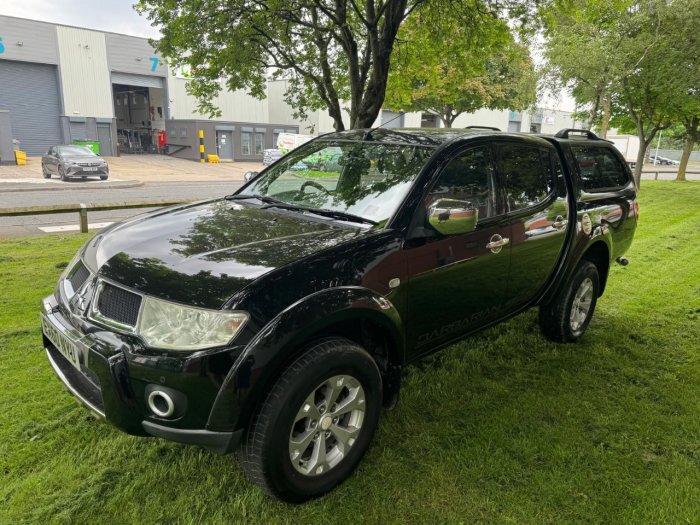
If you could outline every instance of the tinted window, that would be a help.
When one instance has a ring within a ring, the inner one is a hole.
[[[443,170],[428,196],[426,204],[429,205],[439,199],[446,198],[470,202],[474,208],[478,209],[478,218],[480,219],[497,215],[503,212],[499,208],[495,180],[495,176],[491,158],[490,147],[479,147],[462,153],[452,160]]]
[[[508,144],[501,147],[500,165],[506,184],[509,206],[511,211],[526,208],[542,202],[550,194],[552,181],[551,176],[551,165],[543,166],[540,148],[515,144]]]
[[[582,188],[587,191],[594,191],[621,187],[626,185],[629,181],[627,173],[625,169],[613,152],[607,148],[598,146],[578,145],[571,146],[581,180]]]

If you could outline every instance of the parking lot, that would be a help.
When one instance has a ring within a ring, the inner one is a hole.
[[[232,162],[213,164],[203,163],[161,155],[141,154],[143,155],[123,155],[119,157],[107,157],[110,169],[110,178],[107,182],[133,181],[146,182],[165,182],[215,180],[243,180],[243,174],[250,170],[260,170],[262,165],[258,163],[240,162]],[[23,184],[40,184],[47,183],[41,173],[41,157],[29,157],[26,166],[0,166],[0,192],[8,190],[12,186]],[[61,182],[54,178],[49,180],[48,184],[56,184]],[[99,180],[89,180],[88,184],[97,183]],[[77,184],[72,181],[64,184]]]

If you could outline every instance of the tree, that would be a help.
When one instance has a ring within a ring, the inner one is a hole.
[[[602,108],[605,114],[604,123],[601,127],[607,132],[612,92],[614,88],[614,81],[619,74],[620,63],[612,59],[623,36],[619,30],[620,17],[629,2],[622,0],[607,1],[561,2],[557,9],[550,10],[545,17],[545,35],[547,39],[544,55],[547,60],[546,74],[555,89],[568,87],[579,106],[589,106],[585,126],[590,130],[599,119]]]
[[[666,55],[663,63],[667,65],[665,72],[670,77],[671,89],[667,90],[665,99],[668,111],[672,119],[682,125],[684,130],[682,154],[676,180],[686,180],[686,171],[688,162],[694,147],[700,140],[700,37],[697,29],[700,25],[700,3],[696,0],[675,0],[673,7],[665,12],[664,23],[668,30],[668,36],[661,51]]]
[[[570,85],[578,101],[592,105],[589,126],[595,121],[601,99],[614,115],[616,107],[625,112],[625,118],[633,123],[640,141],[640,147],[634,172],[635,182],[639,186],[645,154],[657,133],[671,125],[669,102],[669,93],[675,89],[672,70],[675,66],[668,50],[678,36],[672,24],[668,23],[670,13],[676,7],[668,0],[615,0],[611,2],[600,0],[580,0],[568,3],[551,21],[548,31],[550,39],[547,55],[555,73],[561,81]],[[574,56],[568,56],[564,46],[568,46]],[[575,28],[577,21],[582,21],[582,27]],[[576,40],[570,39],[574,31]]]
[[[389,77],[386,102],[389,107],[413,111],[428,110],[438,115],[446,127],[450,128],[457,117],[463,113],[471,113],[481,108],[522,110],[535,102],[536,76],[527,46],[517,43],[506,22],[489,11],[478,12],[469,25],[457,17],[444,17],[441,24],[436,24],[438,6],[428,5],[404,23],[399,33],[397,49]]]
[[[443,6],[444,15],[470,23],[478,13],[485,11],[504,13],[506,8],[523,17],[529,3],[523,0],[139,0],[135,7],[161,29],[162,39],[151,42],[172,66],[189,66],[192,76],[187,90],[198,98],[200,111],[216,116],[222,114],[212,101],[223,88],[231,90],[245,89],[253,96],[264,99],[267,77],[288,79],[290,87],[284,98],[295,110],[297,116],[305,119],[308,111],[326,108],[337,130],[344,130],[343,110],[349,110],[350,128],[371,127],[382,108],[393,51],[400,24],[429,2]]]

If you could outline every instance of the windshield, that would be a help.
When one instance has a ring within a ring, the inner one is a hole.
[[[361,142],[337,142],[320,141],[309,143],[292,152],[259,176],[238,195],[256,195],[269,197],[287,204],[313,210],[331,211],[354,215],[375,223],[384,224],[394,213],[425,163],[434,151],[432,147]]]
[[[57,148],[58,152],[63,155],[74,156],[95,156],[94,152],[88,148],[83,146],[79,146],[62,146]]]

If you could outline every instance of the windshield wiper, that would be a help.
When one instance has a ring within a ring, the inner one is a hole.
[[[324,209],[316,209],[310,208],[309,211],[315,213],[333,218],[340,220],[363,223],[375,225],[379,222],[368,219],[364,217],[346,212],[334,210]]]
[[[265,195],[255,194],[250,195],[244,194],[233,194],[225,197],[226,200],[241,200],[256,199],[261,201],[264,203],[269,205],[286,204],[285,202]]]
[[[300,206],[288,203],[276,202],[278,203],[271,203],[261,208],[266,209],[272,207],[296,211],[302,211],[340,220],[352,222],[363,223],[374,225],[378,224],[377,222],[360,216],[345,212],[321,208],[316,208]]]

